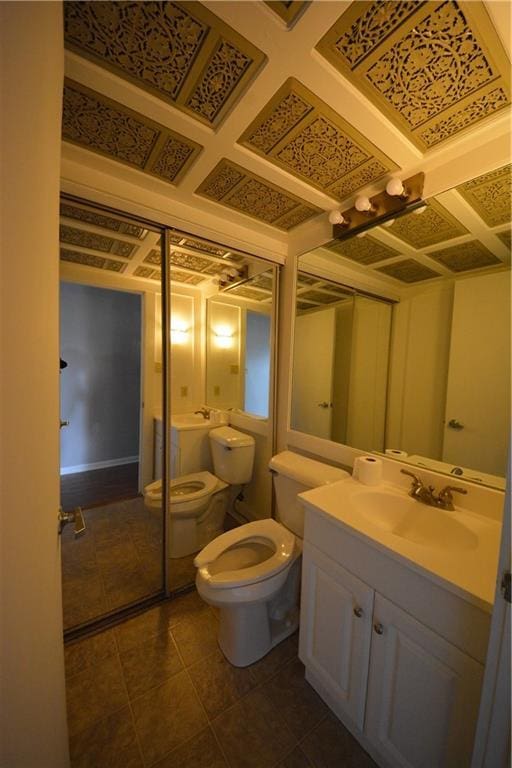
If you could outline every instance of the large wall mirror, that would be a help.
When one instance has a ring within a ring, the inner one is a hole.
[[[290,428],[364,450],[385,451],[392,457],[495,487],[504,488],[510,424],[510,166],[506,166],[425,201],[426,206],[346,240],[333,241],[300,257],[297,288]],[[379,298],[353,288],[367,285]]]
[[[225,424],[254,439],[255,449],[251,480],[242,486],[227,488],[227,503],[220,523],[212,513],[210,526],[214,536],[243,522],[270,517],[272,512],[272,485],[268,465],[274,449],[274,416],[275,296],[277,288],[277,268],[264,260],[202,239],[174,231],[171,237],[170,252],[171,304],[171,351],[170,358],[171,416],[170,429],[171,475],[173,480],[203,472],[215,473],[209,437],[211,431]],[[172,503],[171,497],[171,547],[169,565],[169,577],[174,589],[194,583],[195,575],[194,558],[197,550],[204,546],[202,529],[208,528],[208,514],[200,514],[197,543],[185,549],[173,546]],[[174,541],[180,541],[181,533],[176,528]]]

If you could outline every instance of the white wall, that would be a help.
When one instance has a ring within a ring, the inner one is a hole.
[[[206,401],[211,408],[243,408],[243,377],[241,373],[241,349],[244,330],[242,323],[242,311],[240,307],[230,303],[226,303],[219,299],[209,300],[207,305],[206,346],[207,369],[206,374]]]
[[[61,282],[60,299],[60,356],[69,364],[61,373],[61,416],[71,423],[61,431],[61,472],[77,472],[132,460],[138,461],[141,394],[141,297],[137,294]]]
[[[393,326],[391,344],[389,387],[388,391],[386,448],[392,448],[437,459],[441,458],[443,437],[443,425],[446,395],[446,386],[450,346],[451,320],[453,301],[453,281],[430,286],[403,299],[393,307]]]
[[[2,139],[1,186],[1,352],[2,356],[1,405],[1,555],[0,560],[1,618],[0,622],[2,678],[0,689],[1,733],[0,764],[9,768],[64,768],[69,764],[65,707],[60,570],[60,544],[56,529],[59,500],[59,351],[58,346],[60,113],[63,73],[62,9],[60,3],[0,3],[1,98],[0,111]]]
[[[170,373],[171,413],[186,413],[194,410],[202,405],[204,401],[204,383],[202,339],[204,335],[203,320],[204,309],[202,305],[204,301],[200,293],[186,292],[173,286],[170,295],[171,333]],[[176,335],[174,331],[185,329],[184,335]]]

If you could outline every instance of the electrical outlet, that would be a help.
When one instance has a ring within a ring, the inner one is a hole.
[[[182,386],[181,385],[180,390],[181,397],[187,397],[188,395],[188,386]]]

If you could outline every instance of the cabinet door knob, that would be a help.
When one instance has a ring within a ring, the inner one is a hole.
[[[384,629],[383,625],[379,622],[378,622],[374,624],[374,630],[376,634],[381,635],[383,634],[384,630]]]
[[[363,609],[359,606],[355,606],[353,609],[353,612],[356,617],[362,617],[363,613]]]

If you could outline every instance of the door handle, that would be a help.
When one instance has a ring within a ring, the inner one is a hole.
[[[75,510],[68,512],[64,512],[62,508],[59,509],[58,520],[58,532],[61,536],[64,526],[70,522],[74,522],[74,533],[75,539],[85,533],[86,527],[81,507],[76,507]]]
[[[331,406],[332,405],[325,401],[322,402],[317,404],[320,407],[324,409],[331,407]]]
[[[64,426],[65,427],[69,426],[70,422],[69,420],[64,420],[60,419],[60,428],[61,430]]]
[[[454,430],[459,431],[464,429],[464,425],[459,422],[459,421],[455,419],[451,419],[448,423],[448,427]]]

